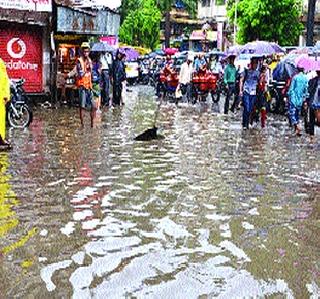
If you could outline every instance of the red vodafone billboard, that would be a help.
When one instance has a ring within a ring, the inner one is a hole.
[[[0,56],[6,64],[9,77],[12,78],[24,78],[26,81],[24,87],[27,92],[43,92],[42,57],[42,33],[40,30],[36,31],[28,27],[25,29],[4,29],[0,28]]]

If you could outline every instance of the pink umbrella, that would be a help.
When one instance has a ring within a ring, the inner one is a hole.
[[[166,48],[165,50],[165,54],[168,55],[172,55],[176,54],[179,50],[175,48]]]
[[[295,61],[297,67],[302,68],[306,71],[314,71],[318,69],[319,69],[320,61],[315,58],[316,57],[312,57],[305,55],[300,55],[302,56],[298,56]]]

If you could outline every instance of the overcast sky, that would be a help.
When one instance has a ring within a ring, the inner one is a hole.
[[[78,6],[87,7],[95,6],[98,7],[109,7],[110,9],[114,9],[118,8],[121,4],[121,0],[78,0],[74,1],[76,2]]]

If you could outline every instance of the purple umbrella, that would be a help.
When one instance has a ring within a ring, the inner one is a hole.
[[[302,68],[306,71],[314,71],[318,69],[319,69],[320,61],[317,61],[315,57],[311,57],[306,55],[302,55],[298,57],[295,62],[297,67]]]
[[[240,54],[243,46],[237,45],[233,45],[235,46],[232,46],[227,50],[226,55],[229,56],[233,56],[231,55],[238,56]]]
[[[263,41],[254,41],[256,42],[251,42],[244,45],[241,51],[241,54],[261,55],[267,55],[265,56],[271,55],[276,53],[275,49],[270,45],[270,43]]]
[[[277,54],[278,53],[284,53],[286,52],[285,49],[284,49],[276,43],[275,42],[271,42],[270,44]]]
[[[126,56],[126,60],[137,60],[139,56],[139,53],[135,50],[129,47],[125,47],[121,48],[124,52]]]

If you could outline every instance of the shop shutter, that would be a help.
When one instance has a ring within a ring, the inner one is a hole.
[[[17,29],[13,26],[6,29],[0,29],[0,57],[6,62],[9,77],[14,79],[23,78],[27,81],[24,86],[26,92],[38,93],[43,91],[43,84],[42,61],[43,57],[42,50],[42,31],[39,26],[37,31],[33,26],[24,25],[26,27]]]

